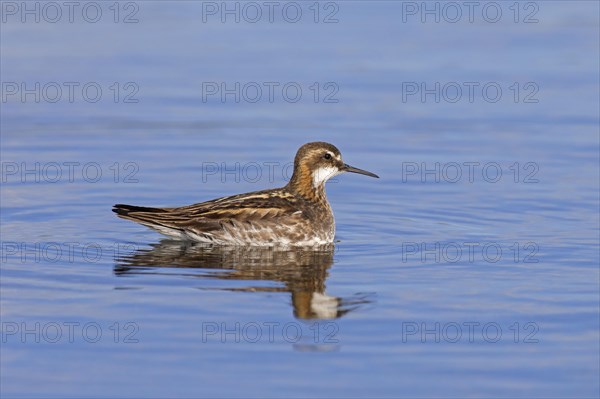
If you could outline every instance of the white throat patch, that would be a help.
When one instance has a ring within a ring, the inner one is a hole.
[[[313,175],[313,186],[316,188],[323,184],[329,179],[341,173],[336,167],[332,167],[328,166],[329,167],[321,167],[316,170]]]

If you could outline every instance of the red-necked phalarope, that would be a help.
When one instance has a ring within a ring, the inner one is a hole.
[[[114,205],[113,211],[120,217],[142,224],[170,237],[218,245],[300,245],[305,246],[330,244],[334,241],[335,227],[334,217],[325,193],[324,185],[327,180],[343,172],[352,172],[378,178],[376,174],[347,165],[343,162],[340,151],[333,145],[323,142],[314,142],[303,145],[298,151],[295,158],[293,175],[288,184],[281,188],[260,191],[226,197],[192,205],[173,208],[153,208],[120,204]]]

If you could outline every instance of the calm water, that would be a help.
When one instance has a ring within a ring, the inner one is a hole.
[[[39,2],[40,23],[19,9],[21,3],[2,4],[2,112],[1,395],[12,397],[599,397],[599,27],[597,2],[478,3],[470,23],[468,9],[430,2],[438,17],[423,13],[421,2],[367,2],[297,3],[302,13],[297,23],[296,5],[279,2],[269,23],[268,9],[235,2],[227,4],[240,15],[222,15],[221,3],[141,1],[118,4],[102,3],[75,10],[70,24],[66,7],[58,24],[54,8]],[[167,240],[142,226],[116,218],[110,208],[115,203],[170,207],[285,184],[296,148],[310,140],[330,141],[339,147],[348,163],[380,174],[381,180],[343,174],[327,184],[338,225],[335,248],[310,250],[201,248]]]

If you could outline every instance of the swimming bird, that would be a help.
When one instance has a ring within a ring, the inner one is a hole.
[[[379,178],[373,173],[344,164],[340,152],[334,145],[324,142],[313,142],[302,145],[295,156],[293,174],[287,185],[280,188],[253,192],[220,198],[187,206],[168,208],[157,208],[118,204],[114,205],[113,210],[119,217],[137,222],[168,236],[184,240],[220,245],[242,245],[271,246],[280,245],[307,246],[332,244],[335,233],[335,223],[333,214],[325,193],[325,181],[343,172],[351,172]]]

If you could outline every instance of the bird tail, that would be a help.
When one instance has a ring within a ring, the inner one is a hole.
[[[183,238],[182,229],[177,226],[176,222],[174,222],[169,208],[159,208],[145,207],[122,204],[117,204],[113,206],[112,211],[116,213],[119,217],[136,222],[151,228],[165,235],[177,238]]]
[[[136,219],[134,213],[155,214],[163,213],[167,212],[166,210],[161,208],[145,207],[131,205],[121,204],[117,204],[113,206],[112,211],[116,213],[120,216]]]

